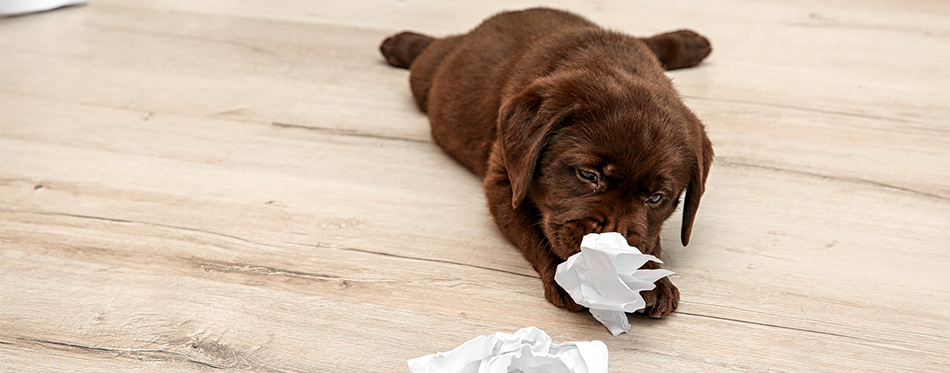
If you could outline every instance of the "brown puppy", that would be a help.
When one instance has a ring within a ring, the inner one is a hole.
[[[617,231],[644,253],[661,256],[659,233],[663,222],[674,212],[682,192],[686,190],[681,237],[686,246],[714,152],[699,120],[686,108],[662,70],[695,66],[712,51],[707,40],[694,32],[683,30],[641,39],[606,30],[574,14],[550,9],[538,8],[495,15],[467,34],[438,39],[406,31],[386,39],[380,48],[389,65],[410,68],[411,91],[420,109],[429,115],[433,139],[451,156],[483,178],[491,214],[502,231],[520,248],[542,278],[546,297],[553,304],[575,310],[582,309],[554,282],[556,266],[579,250],[580,239],[587,233]],[[676,309],[680,292],[664,277],[653,291],[642,293],[648,305],[643,312],[659,319]]]

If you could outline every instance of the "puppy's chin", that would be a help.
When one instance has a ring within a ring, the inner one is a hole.
[[[584,236],[590,233],[605,233],[601,226],[592,219],[580,219],[578,220],[570,220],[564,223],[559,224],[546,221],[543,225],[543,231],[550,245],[551,249],[555,255],[564,260],[577,253],[580,252],[580,245]],[[636,239],[631,240],[630,232],[620,232],[627,240],[629,245],[636,248],[641,252],[647,254],[652,254],[659,248],[659,241],[658,237],[653,238],[652,242],[648,239]],[[633,237],[638,237],[635,233]]]

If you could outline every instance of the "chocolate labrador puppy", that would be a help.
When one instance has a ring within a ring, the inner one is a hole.
[[[540,8],[496,14],[467,34],[437,38],[406,31],[386,39],[379,48],[389,65],[410,69],[410,87],[418,107],[429,116],[433,140],[450,155],[483,179],[489,207],[498,227],[517,245],[541,276],[548,301],[571,310],[582,310],[554,281],[556,266],[578,251],[581,238],[588,233],[617,231],[642,252],[661,257],[660,234],[662,223],[674,212],[685,190],[681,240],[687,244],[714,152],[699,119],[684,105],[663,70],[695,66],[712,51],[708,40],[693,31],[681,30],[642,39],[604,29],[579,16],[563,11]],[[642,312],[657,319],[676,309],[680,292],[666,277],[652,291],[643,293],[647,306]]]

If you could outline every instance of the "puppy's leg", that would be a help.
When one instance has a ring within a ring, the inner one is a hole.
[[[413,62],[434,39],[432,37],[408,31],[405,31],[389,37],[383,41],[379,48],[387,63],[392,66],[400,68],[409,68]]]
[[[445,57],[452,51],[459,40],[460,36],[454,36],[443,38],[435,38],[409,31],[405,31],[385,39],[379,48],[381,53],[390,66],[410,69],[410,88],[419,109],[423,112],[428,112],[428,97],[434,77]]]
[[[429,89],[431,85],[432,75],[438,64],[423,64],[428,66],[421,68],[416,64],[415,68],[412,63],[437,39],[424,35],[407,31],[386,38],[378,48],[388,64],[395,67],[410,69],[410,87],[418,108],[423,112],[427,112],[426,103]],[[417,73],[420,69],[424,73]]]
[[[490,210],[498,226],[508,238],[516,244],[541,277],[546,299],[555,306],[566,308],[572,311],[581,311],[583,307],[576,304],[567,292],[562,289],[556,282],[554,278],[557,266],[561,261],[552,251],[543,234],[536,223],[539,215],[535,208],[524,203],[516,209],[512,209],[511,203],[512,195],[510,182],[506,173],[499,162],[497,154],[493,154],[484,183],[487,198]]]
[[[669,70],[692,67],[697,65],[711,53],[712,49],[710,43],[706,38],[699,34],[690,30],[680,30],[652,36],[654,37],[640,39],[651,49],[666,70]]]

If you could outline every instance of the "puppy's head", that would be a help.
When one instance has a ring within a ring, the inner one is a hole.
[[[682,193],[686,191],[681,234],[682,244],[687,244],[713,155],[711,145],[699,120],[684,106],[668,81],[655,83],[639,80],[620,70],[610,74],[564,73],[540,79],[523,91],[504,101],[499,115],[499,131],[505,164],[513,191],[512,206],[531,202],[541,213],[541,227],[555,254],[564,259],[579,251],[580,240],[586,233],[615,231],[623,234],[631,245],[646,253],[653,253],[659,246],[659,236],[662,224],[677,208]]]

